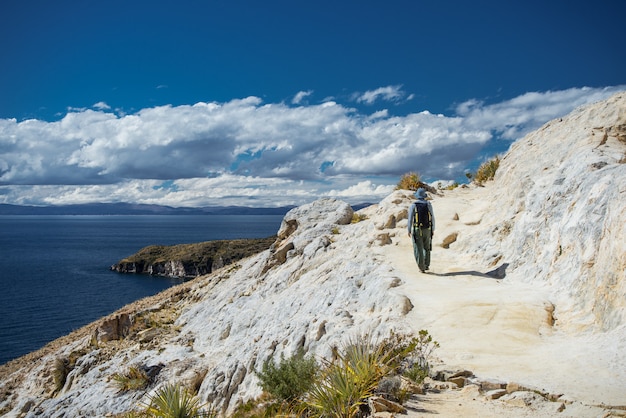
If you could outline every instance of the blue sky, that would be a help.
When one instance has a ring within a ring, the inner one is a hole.
[[[305,203],[321,196],[335,196],[353,203],[378,200],[391,191],[401,174],[415,170],[428,180],[456,180],[494,153],[505,151],[510,143],[551,119],[565,115],[578,106],[601,99],[626,88],[625,1],[384,1],[143,1],[8,1],[0,9],[0,203],[44,205],[95,202],[132,202],[187,206],[225,205],[274,206]]]

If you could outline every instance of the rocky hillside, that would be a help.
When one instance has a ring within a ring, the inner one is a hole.
[[[510,263],[511,279],[552,288],[559,309],[555,314],[561,326],[576,331],[625,331],[626,317],[626,94],[621,93],[603,102],[576,110],[567,117],[553,121],[514,144],[502,160],[489,196],[490,206],[482,218],[484,229],[462,241],[466,252],[481,254],[485,263],[496,263],[503,259]]]
[[[579,110],[520,140],[503,159],[496,180],[483,188],[461,188],[432,195],[437,220],[431,274],[421,274],[416,268],[406,230],[411,193],[400,190],[355,215],[348,203],[326,198],[288,211],[270,249],[126,307],[31,354],[0,367],[0,412],[11,417],[109,416],[133,410],[156,389],[174,381],[195,389],[203,402],[210,402],[226,413],[242,402],[261,394],[255,372],[266,359],[293,355],[300,347],[320,358],[331,358],[335,347],[358,335],[386,336],[391,332],[414,334],[425,328],[441,343],[439,368],[453,367],[468,368],[461,379],[432,386],[445,393],[451,404],[433,399],[434,393],[413,397],[414,407],[443,416],[476,416],[558,416],[618,416],[626,407],[626,366],[622,360],[626,344],[625,292],[626,222],[626,144],[624,140],[626,93]],[[147,391],[119,391],[113,376],[127,373],[132,366],[149,370],[152,379]]]
[[[182,278],[191,278],[208,274],[216,270],[269,248],[271,244],[275,241],[276,237],[259,239],[219,240],[192,244],[182,244],[171,246],[156,245],[145,247],[135,254],[120,261],[111,267],[111,270],[122,273],[146,274]]]

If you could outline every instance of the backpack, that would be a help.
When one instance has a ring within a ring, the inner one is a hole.
[[[431,217],[427,202],[418,202],[420,201],[414,203],[416,209],[415,211],[413,223],[414,228],[430,228],[432,224],[431,223]]]

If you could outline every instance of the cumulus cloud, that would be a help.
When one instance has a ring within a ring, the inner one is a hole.
[[[402,86],[400,85],[391,86],[381,87],[374,90],[367,91],[363,93],[356,95],[356,101],[360,103],[364,103],[370,105],[379,100],[381,100],[393,102],[398,101],[405,97],[406,93],[401,90]],[[414,96],[410,96],[411,98]]]
[[[403,173],[416,170],[428,179],[451,179],[462,177],[469,164],[495,140],[510,141],[552,119],[566,114],[577,106],[604,98],[625,87],[600,89],[583,88],[541,93],[528,93],[504,102],[487,104],[476,99],[459,104],[453,116],[436,115],[426,112],[395,116],[383,109],[366,114],[332,101],[321,104],[292,106],[282,103],[264,103],[260,98],[250,97],[227,102],[147,108],[130,115],[110,113],[107,103],[98,103],[91,109],[74,110],[57,121],[0,119],[0,203],[27,204],[59,204],[97,202],[133,202],[185,206],[228,205],[275,206],[304,203],[321,196],[338,196],[352,203],[376,200],[388,194]],[[377,97],[399,97],[399,87],[373,90],[362,99],[375,101]],[[296,95],[301,101],[309,92]]]
[[[112,108],[106,103],[101,101],[96,103],[92,106],[94,109],[103,110],[109,110]]]
[[[314,92],[311,90],[307,90],[309,91],[301,91],[296,94],[292,100],[292,104],[301,104],[304,99],[312,94]]]

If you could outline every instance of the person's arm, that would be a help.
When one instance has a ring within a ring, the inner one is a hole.
[[[430,212],[431,218],[431,234],[434,234],[435,228],[435,217],[434,210],[433,210],[431,202],[428,202],[428,207]]]
[[[408,221],[408,225],[407,227],[408,231],[408,235],[411,236],[412,234],[412,226],[415,213],[415,204],[411,204],[409,212]]]

